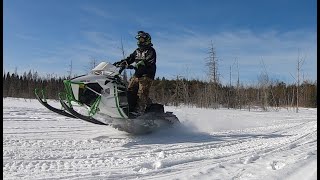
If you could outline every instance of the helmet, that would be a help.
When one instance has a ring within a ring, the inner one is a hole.
[[[147,33],[143,31],[138,31],[137,36],[135,37],[138,41],[137,42],[138,47],[152,46],[151,40],[151,36]]]

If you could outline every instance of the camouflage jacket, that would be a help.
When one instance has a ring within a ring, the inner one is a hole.
[[[136,70],[134,74],[134,76],[138,77],[139,78],[144,76],[154,79],[156,71],[156,53],[155,49],[151,46],[149,46],[144,49],[137,48],[137,49],[126,58],[120,61],[126,61],[128,64],[129,65],[135,62],[136,64]]]

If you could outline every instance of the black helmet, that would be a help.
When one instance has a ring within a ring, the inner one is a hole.
[[[151,36],[147,33],[143,31],[138,31],[137,36],[135,37],[138,41],[137,43],[138,47],[152,46],[151,40]]]

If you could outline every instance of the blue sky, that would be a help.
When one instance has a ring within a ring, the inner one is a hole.
[[[78,75],[87,73],[90,60],[95,59],[99,62],[103,61],[114,62],[123,58],[120,48],[122,39],[126,56],[136,49],[136,41],[134,37],[137,31],[142,30],[150,33],[154,46],[157,51],[157,77],[164,77],[172,79],[179,75],[189,79],[206,79],[208,70],[205,63],[211,41],[215,49],[219,64],[220,80],[225,83],[229,83],[230,67],[231,66],[233,84],[237,78],[237,67],[234,62],[238,61],[240,79],[245,85],[257,82],[259,75],[264,71],[263,62],[270,77],[291,84],[296,73],[296,66],[298,57],[305,59],[302,69],[304,78],[312,81],[316,80],[317,65],[316,22],[316,0],[270,0],[266,1],[246,0],[197,0],[142,0],[136,1],[128,0],[4,0],[3,6],[4,24],[3,58],[4,70],[12,72],[17,68],[19,73],[31,70],[37,71],[41,75],[54,74],[60,76],[67,75],[71,59],[73,64],[73,73]]]

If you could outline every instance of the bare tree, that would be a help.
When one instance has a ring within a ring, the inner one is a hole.
[[[97,66],[98,64],[98,62],[96,58],[93,58],[90,62],[90,70]]]
[[[91,58],[89,59],[88,63],[83,66],[83,71],[87,73],[88,72],[89,72],[100,63],[98,62],[97,58],[93,57],[89,57]]]
[[[73,67],[72,60],[70,60],[69,69],[67,72],[68,74],[68,79],[71,79],[72,71]]]
[[[209,96],[208,95],[209,101],[209,105],[213,105],[213,104],[217,105],[218,99],[218,86],[219,82],[218,67],[218,61],[217,59],[215,50],[213,46],[213,42],[211,41],[208,54],[210,55],[206,58],[206,64],[208,68],[208,72],[209,80],[210,84],[208,88]],[[212,101],[214,102],[211,102]]]
[[[230,77],[228,94],[227,93],[228,97],[227,99],[228,103],[228,110],[230,108],[231,104],[230,100],[231,101],[230,99],[231,97],[232,80],[232,67],[230,64]]]
[[[174,93],[171,98],[173,102],[174,105],[177,106],[181,103],[183,103],[185,105],[189,105],[189,94],[188,87],[187,80],[181,76],[177,76],[175,82],[176,82],[175,87]]]
[[[240,81],[239,68],[239,64],[237,59],[236,63],[237,61],[237,90],[238,104],[238,105],[241,110],[240,96]]]
[[[299,95],[300,79],[300,74],[301,68],[305,60],[304,58],[300,58],[300,53],[298,54],[297,65],[297,80],[296,95],[296,111],[298,114],[299,108]]]
[[[206,63],[207,66],[209,71],[208,72],[209,80],[216,84],[217,84],[219,80],[218,77],[218,61],[216,57],[216,53],[214,48],[213,45],[212,40],[209,48],[209,56],[205,59],[207,60]]]
[[[299,110],[299,99],[300,91],[299,93],[300,83],[300,74],[301,68],[305,60],[305,58],[300,58],[300,52],[298,52],[297,67],[297,75],[296,79],[290,72],[290,74],[295,81],[296,85],[296,95],[295,93],[296,101],[296,111],[298,114]],[[293,106],[293,97],[292,99],[292,108]],[[293,89],[293,93],[294,95],[294,91]]]
[[[123,74],[124,83],[127,84],[128,84],[128,78],[126,69],[124,69]],[[126,57],[123,44],[122,37],[121,39],[121,45],[120,49],[121,49],[123,59]]]
[[[265,76],[267,81],[265,82],[266,84],[264,85],[266,85],[264,89],[264,93],[265,95],[264,99],[265,99],[264,105],[270,105],[271,104],[276,105],[276,104],[273,91],[272,89],[271,82],[269,79],[269,75],[268,73],[264,62],[262,58],[261,62],[263,67],[264,72],[263,73]],[[271,103],[269,104],[269,93],[270,91],[271,99]],[[276,110],[278,110],[277,108],[276,106]]]

